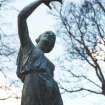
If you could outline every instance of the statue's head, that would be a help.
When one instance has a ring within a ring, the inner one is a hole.
[[[39,36],[36,40],[37,43],[39,48],[42,50],[43,50],[44,53],[46,53],[50,52],[53,48],[55,44],[56,38],[56,36],[54,32],[50,31],[47,31],[45,32]]]

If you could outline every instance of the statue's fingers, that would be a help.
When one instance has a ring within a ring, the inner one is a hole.
[[[59,2],[62,4],[62,0],[56,0]]]
[[[48,9],[52,9],[49,2],[44,4],[50,8]]]
[[[62,4],[62,0],[53,0],[51,1],[56,1]]]
[[[52,9],[50,5],[46,5],[50,8],[48,9]]]
[[[49,7],[49,9],[52,9],[51,5],[50,7],[50,2],[46,2],[45,5]],[[51,0],[53,1],[57,1],[61,3],[62,5],[62,0]]]

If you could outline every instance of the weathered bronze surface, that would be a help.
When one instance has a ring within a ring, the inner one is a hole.
[[[63,103],[58,86],[56,82],[53,77],[55,67],[53,63],[47,58],[45,57],[44,53],[48,53],[53,49],[55,42],[56,38],[55,34],[51,31],[44,32],[44,33],[39,36],[36,40],[37,44],[37,46],[34,46],[29,36],[29,34],[27,24],[27,19],[34,10],[41,4],[46,2],[46,4],[48,4],[52,1],[55,1],[53,0],[37,0],[30,4],[21,11],[18,16],[18,30],[20,41],[21,46],[20,47],[19,53],[17,59],[17,75],[22,81],[24,83],[23,88],[22,94],[21,105],[63,105]]]

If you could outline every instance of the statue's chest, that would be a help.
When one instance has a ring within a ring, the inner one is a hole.
[[[33,71],[34,69],[39,70],[45,70],[45,71],[50,73],[53,72],[55,67],[53,63],[46,57],[45,56],[41,50],[39,49],[34,49],[31,54],[31,64]]]

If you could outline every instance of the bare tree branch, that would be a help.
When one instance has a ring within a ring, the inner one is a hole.
[[[89,78],[84,75],[79,75],[75,73],[73,73],[70,69],[70,75],[71,73],[73,77],[78,79],[82,78],[83,80],[87,80],[88,82],[93,84],[101,90],[104,91],[105,89],[103,84],[105,84],[105,76],[103,70],[102,66],[101,68],[100,60],[97,58],[100,56],[99,54],[102,50],[104,54],[105,53],[104,48],[100,46],[103,45],[105,48],[105,37],[104,33],[105,27],[103,23],[105,18],[104,19],[105,15],[102,13],[105,13],[105,8],[103,2],[102,2],[98,0],[93,1],[85,0],[83,4],[80,6],[77,5],[72,3],[71,4],[67,4],[61,7],[60,11],[55,11],[60,15],[57,15],[57,18],[59,18],[60,22],[58,21],[60,26],[62,26],[62,28],[58,29],[63,35],[68,36],[68,39],[66,40],[70,40],[71,43],[68,44],[68,54],[68,58],[74,55],[77,56],[73,59],[77,59],[81,58],[81,60],[85,60],[87,63],[87,64],[91,66],[95,72],[96,76],[101,84],[101,87],[95,80],[95,82],[90,78]],[[87,91],[98,94],[105,94],[105,92],[99,92],[96,90],[85,88],[82,87],[82,85],[79,89],[78,86],[76,89],[70,90],[69,91],[66,89],[61,87],[61,88],[66,90],[66,91],[70,92]],[[102,40],[103,42],[101,43],[98,41]],[[105,59],[101,60],[104,64],[104,60]],[[69,51],[69,50],[73,50],[71,51]],[[71,56],[69,56],[70,54]],[[104,58],[104,55],[103,56]]]

